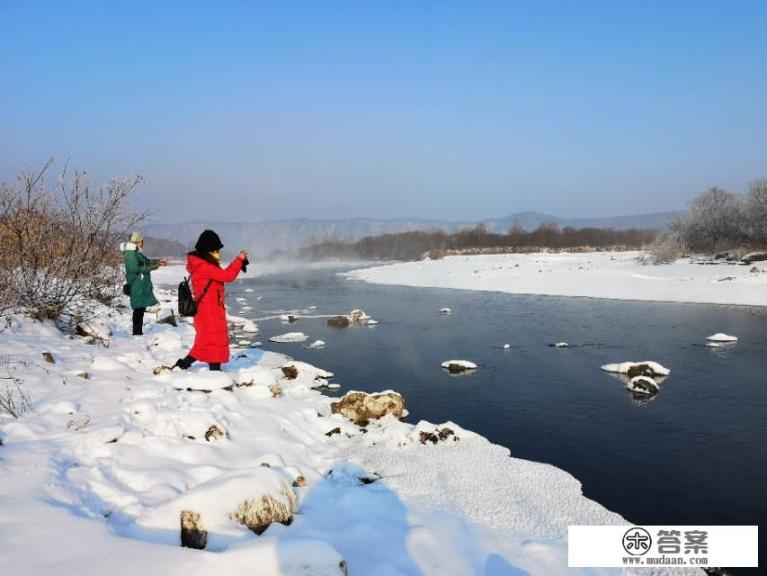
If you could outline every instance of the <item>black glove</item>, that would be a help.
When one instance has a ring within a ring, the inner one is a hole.
[[[251,264],[250,263],[248,259],[249,258],[245,258],[242,263],[241,269],[243,273],[246,273],[247,271],[247,265]]]

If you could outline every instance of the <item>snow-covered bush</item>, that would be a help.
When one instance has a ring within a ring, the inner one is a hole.
[[[140,176],[112,179],[97,190],[91,189],[85,172],[75,172],[71,175],[65,170],[52,188],[47,186],[44,178],[52,163],[50,159],[40,171],[22,173],[13,184],[0,184],[0,314],[16,306],[24,307],[33,317],[55,319],[65,312],[73,316],[72,304],[85,297],[107,303],[119,294],[122,276],[119,251],[115,248],[119,238],[144,218],[144,214],[137,214],[128,209],[128,198],[142,181]]]
[[[670,232],[664,232],[658,236],[656,240],[652,245],[650,249],[650,263],[655,264],[671,264],[686,253],[686,248],[677,235]]]

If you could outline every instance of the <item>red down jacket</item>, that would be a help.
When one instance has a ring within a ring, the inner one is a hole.
[[[226,317],[224,284],[234,281],[241,269],[243,260],[238,256],[225,269],[219,266],[190,253],[187,259],[187,270],[190,274],[194,297],[198,304],[198,312],[194,317],[195,337],[194,344],[189,354],[199,361],[211,363],[224,363],[229,361],[230,352],[229,347],[228,327]],[[200,297],[210,281],[210,285],[204,296]]]

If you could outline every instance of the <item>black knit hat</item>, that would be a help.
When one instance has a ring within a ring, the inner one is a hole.
[[[202,253],[211,252],[219,250],[224,247],[219,237],[213,230],[205,230],[200,236],[195,246],[195,250]]]

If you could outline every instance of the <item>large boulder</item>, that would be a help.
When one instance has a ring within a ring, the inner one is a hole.
[[[370,394],[364,392],[350,391],[338,401],[331,404],[331,410],[334,414],[338,413],[359,425],[363,425],[374,419],[378,419],[386,415],[390,414],[397,418],[402,418],[405,413],[405,407],[404,398],[396,392],[388,391],[380,393]]]

